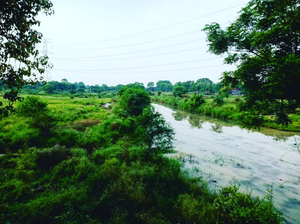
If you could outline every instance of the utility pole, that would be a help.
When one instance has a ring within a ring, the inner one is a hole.
[[[50,43],[51,45],[51,43],[50,39],[46,38],[43,38],[43,53],[44,55],[49,57],[49,54],[51,54],[51,52],[48,52],[48,43]],[[46,81],[52,81],[52,78],[50,70],[47,68],[45,72],[45,77],[44,77]]]

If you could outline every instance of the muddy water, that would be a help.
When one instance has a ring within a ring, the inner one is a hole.
[[[181,160],[193,175],[201,176],[208,181],[210,188],[218,190],[222,186],[227,186],[235,182],[240,185],[242,191],[252,191],[252,196],[264,196],[269,188],[273,185],[274,201],[275,206],[283,213],[287,223],[300,223],[300,152],[297,146],[297,142],[300,148],[300,133],[294,133],[278,131],[271,129],[263,129],[259,132],[255,131],[249,131],[231,123],[172,109],[160,105],[154,104],[156,110],[162,114],[175,130],[176,134],[175,146],[178,153],[173,155]]]

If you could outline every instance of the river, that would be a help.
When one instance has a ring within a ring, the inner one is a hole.
[[[217,119],[201,116],[155,104],[154,105],[157,111],[161,113],[168,123],[170,123],[174,129],[176,134],[175,148],[178,153],[172,156],[181,160],[186,168],[194,175],[200,176],[208,182],[210,189],[217,190],[224,186],[235,183],[240,185],[240,191],[252,191],[252,195],[261,197],[267,193],[267,189],[273,186],[274,203],[277,208],[283,213],[287,223],[300,223],[300,152],[297,143],[300,148],[300,133],[285,132],[272,129],[263,128],[259,131],[249,131],[235,124]]]

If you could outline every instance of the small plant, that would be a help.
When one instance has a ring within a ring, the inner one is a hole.
[[[161,91],[158,91],[157,94],[159,97],[161,95]]]

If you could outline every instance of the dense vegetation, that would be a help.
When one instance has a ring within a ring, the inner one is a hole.
[[[96,96],[87,98],[77,98],[48,96],[41,98],[28,96],[17,105],[17,112],[1,120],[1,158],[0,178],[1,182],[0,219],[2,223],[247,223],[280,223],[282,219],[280,213],[273,207],[271,191],[264,199],[252,198],[250,193],[238,193],[238,187],[234,186],[225,187],[219,192],[210,192],[203,180],[189,176],[188,172],[183,171],[179,161],[162,156],[173,151],[172,142],[174,134],[172,129],[150,105],[150,96],[141,88],[131,87],[119,92],[116,104],[112,99],[100,99]],[[108,101],[113,104],[107,107]]]

